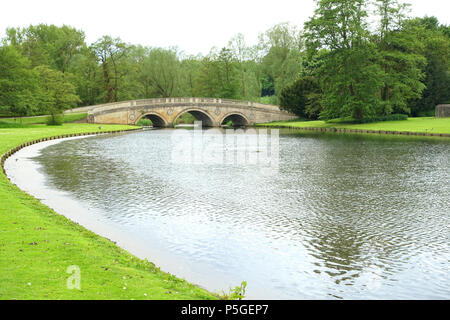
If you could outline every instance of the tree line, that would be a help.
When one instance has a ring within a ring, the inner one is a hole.
[[[177,48],[155,48],[129,44],[110,36],[103,36],[93,44],[87,45],[84,32],[72,27],[41,24],[22,28],[8,28],[0,44],[0,114],[18,116],[42,114],[56,114],[73,107],[135,99],[188,96],[239,99],[275,104],[304,118],[323,119],[346,117],[361,119],[398,113],[414,115],[430,114],[436,104],[450,102],[450,26],[442,25],[435,17],[411,18],[407,16],[407,7],[396,0],[375,0],[369,3],[362,0],[317,0],[315,13],[302,29],[287,23],[281,23],[260,34],[257,45],[248,45],[241,33],[233,37],[225,48],[214,48],[206,55],[188,56]]]

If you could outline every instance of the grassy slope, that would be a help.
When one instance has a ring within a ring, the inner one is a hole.
[[[48,117],[49,116],[36,116],[36,117],[14,118],[0,118],[0,125],[5,124],[25,125],[40,124],[45,124]],[[64,117],[64,122],[72,122],[76,121],[81,120],[87,117],[87,113],[76,113],[74,114],[65,114]]]
[[[331,128],[344,128],[351,129],[374,130],[399,131],[420,132],[443,133],[450,133],[450,118],[443,118],[424,117],[420,118],[409,118],[408,120],[398,121],[390,121],[360,124],[330,123],[322,121],[286,121],[274,122],[263,124],[257,124],[261,126],[272,126],[277,127],[277,126],[297,128],[314,127],[320,128],[324,127]]]
[[[0,299],[211,299],[215,297],[203,290],[171,275],[162,272],[150,263],[136,258],[107,240],[95,234],[59,215],[32,197],[26,194],[10,183],[4,175],[0,172]],[[41,125],[24,128],[0,129],[0,154],[24,142],[40,138],[70,133],[100,131],[95,125],[83,124],[67,124],[57,127],[49,127]],[[69,265],[78,265],[81,270],[81,291],[67,289],[66,282],[69,275],[65,272]],[[102,131],[130,128],[126,126],[112,125],[102,125]]]

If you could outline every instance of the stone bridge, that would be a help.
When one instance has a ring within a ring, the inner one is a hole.
[[[246,126],[258,123],[296,119],[295,115],[281,110],[277,106],[245,101],[209,98],[156,98],[154,99],[136,100],[106,104],[89,107],[79,108],[88,111],[88,122],[102,124],[124,124],[133,125],[137,124],[140,119],[147,118],[151,120],[154,127],[172,127],[180,116],[187,112],[191,114],[198,120],[202,121],[203,126],[212,127],[219,126],[231,120],[234,126]]]

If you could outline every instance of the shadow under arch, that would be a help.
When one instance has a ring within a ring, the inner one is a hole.
[[[238,127],[245,126],[249,126],[250,122],[247,118],[247,117],[240,113],[234,112],[232,113],[230,113],[224,116],[220,122],[221,125],[229,121],[231,121],[233,126]]]
[[[214,127],[214,122],[211,116],[205,111],[195,108],[189,108],[181,111],[180,111],[174,119],[173,123],[176,124],[178,119],[184,114],[186,113],[190,113],[196,120],[201,121],[202,121],[202,126],[205,127]]]
[[[154,127],[167,127],[168,125],[168,124],[164,118],[160,115],[156,113],[146,113],[137,119],[136,124],[142,119],[146,119],[144,118],[151,120],[153,128]]]

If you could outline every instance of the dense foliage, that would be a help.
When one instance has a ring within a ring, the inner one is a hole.
[[[437,104],[450,102],[450,27],[440,24],[435,17],[409,18],[406,5],[399,4],[397,0],[316,0],[317,6],[314,14],[302,30],[287,23],[278,24],[260,35],[258,44],[251,46],[247,45],[242,34],[234,36],[225,48],[213,48],[207,56],[187,56],[176,48],[152,48],[128,44],[117,38],[104,36],[92,44],[86,44],[84,32],[68,26],[60,27],[42,24],[23,28],[8,28],[0,46],[0,115],[23,116],[41,114],[57,115],[67,108],[133,99],[186,96],[213,97],[247,100],[275,104],[302,117],[313,119],[352,118],[357,120],[374,119],[392,114],[430,115]]]

